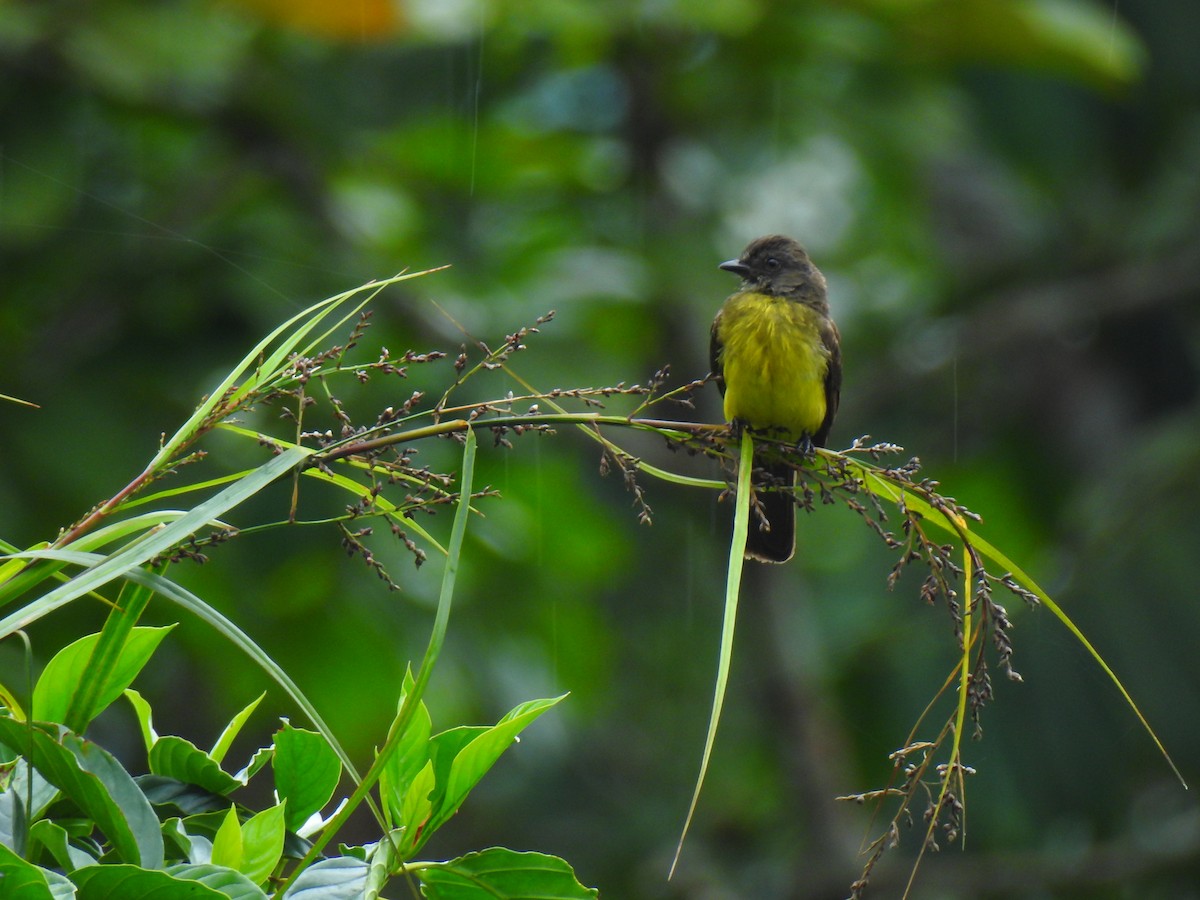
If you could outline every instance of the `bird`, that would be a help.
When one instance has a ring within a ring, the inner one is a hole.
[[[719,268],[741,278],[739,288],[724,301],[711,326],[710,371],[722,395],[724,419],[736,431],[747,427],[751,432],[795,442],[804,453],[826,445],[840,401],[842,362],[839,330],[830,315],[826,281],[799,242],[777,233],[751,241],[738,258],[720,263]],[[784,563],[795,553],[795,504],[789,490],[795,484],[796,470],[767,452],[754,480],[762,518],[749,528],[744,556],[761,562]]]

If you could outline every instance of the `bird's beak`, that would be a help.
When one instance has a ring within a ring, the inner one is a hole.
[[[732,273],[743,278],[747,277],[749,273],[749,268],[737,259],[733,259],[720,263],[719,269]]]

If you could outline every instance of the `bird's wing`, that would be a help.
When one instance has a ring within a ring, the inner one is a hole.
[[[710,364],[710,372],[723,396],[725,392],[725,384],[723,374],[723,346],[718,335],[721,315],[720,311],[714,319],[711,327],[709,360]]]
[[[840,403],[840,391],[842,380],[842,358],[840,346],[840,333],[832,319],[826,318],[821,328],[821,340],[829,352],[828,368],[824,385],[826,404],[826,411],[824,419],[813,442],[820,446],[824,446]]]

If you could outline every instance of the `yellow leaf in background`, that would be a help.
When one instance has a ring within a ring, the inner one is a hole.
[[[335,40],[363,41],[382,40],[393,36],[403,30],[404,20],[398,0],[228,0],[266,20],[292,29]]]

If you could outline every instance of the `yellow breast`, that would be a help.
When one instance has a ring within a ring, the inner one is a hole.
[[[817,432],[826,415],[825,382],[830,355],[821,340],[818,314],[801,303],[763,294],[743,292],[729,298],[722,310],[716,335],[723,346],[721,358],[725,383],[724,412],[727,421],[739,420],[759,429],[780,427],[793,439]]]

